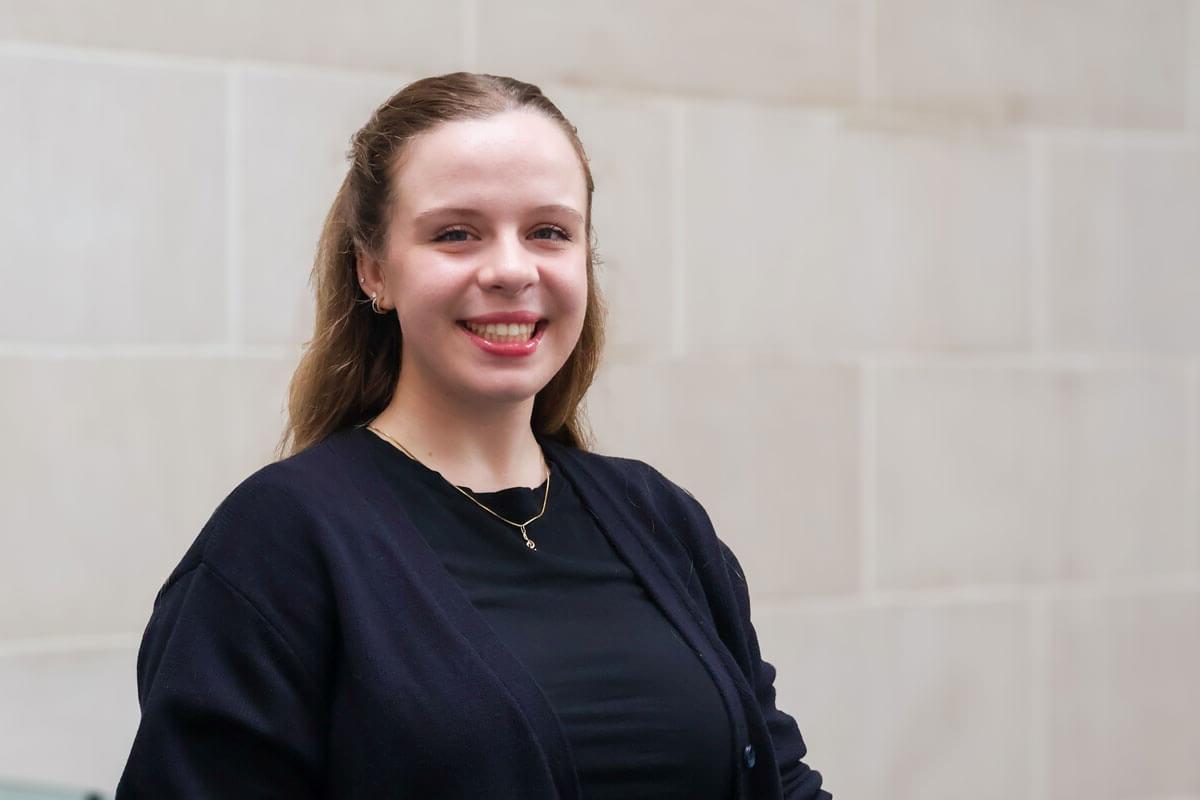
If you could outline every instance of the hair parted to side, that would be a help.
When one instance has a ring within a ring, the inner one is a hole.
[[[533,431],[582,450],[591,447],[592,437],[580,406],[598,367],[603,344],[606,310],[593,273],[598,262],[591,216],[594,183],[585,151],[575,128],[537,86],[503,76],[457,72],[414,81],[382,104],[351,140],[348,171],[325,219],[310,280],[316,299],[314,332],[291,379],[288,394],[288,418],[276,451],[279,458],[298,453],[344,427],[362,424],[380,413],[390,401],[401,370],[401,331],[394,314],[376,315],[357,281],[357,261],[360,251],[380,259],[386,250],[387,225],[397,189],[390,177],[404,148],[416,136],[448,121],[483,118],[510,110],[529,109],[540,111],[559,124],[577,152],[586,180],[587,300],[581,338],[561,369],[535,397],[531,420]]]

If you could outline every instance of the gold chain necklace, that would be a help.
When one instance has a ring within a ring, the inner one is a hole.
[[[525,541],[527,548],[533,550],[537,549],[534,541],[527,535],[526,526],[541,517],[545,512],[548,501],[550,485],[550,470],[543,454],[543,461],[546,468],[546,487],[541,511],[535,516],[523,523],[518,523],[507,519],[481,503],[461,488],[448,481],[450,485],[477,505],[489,513],[507,523],[519,529]],[[405,447],[386,433],[369,423],[366,428],[390,443],[411,458],[429,469],[429,467],[419,460]]]

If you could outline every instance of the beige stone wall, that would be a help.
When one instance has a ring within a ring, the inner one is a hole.
[[[602,451],[646,459],[694,492],[747,568],[764,655],[778,667],[779,704],[799,719],[815,765],[839,799],[1180,800],[1200,793],[1200,0],[810,0],[452,3],[352,0],[334,3],[0,0],[0,241],[0,486],[0,776],[113,788],[137,722],[133,660],[154,593],[219,499],[269,456],[280,427],[284,387],[312,319],[306,278],[321,218],[341,177],[346,140],[374,105],[412,78],[464,67],[540,82],[578,125],[595,164],[597,228],[612,311],[609,356],[590,403]]]

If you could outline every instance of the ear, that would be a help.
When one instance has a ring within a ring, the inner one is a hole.
[[[380,308],[385,308],[386,288],[382,267],[378,260],[359,250],[356,256],[356,269],[359,285],[367,298],[378,295]]]

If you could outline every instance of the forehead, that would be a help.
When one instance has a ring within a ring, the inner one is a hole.
[[[586,184],[579,158],[565,132],[552,120],[536,110],[507,111],[483,119],[461,120],[444,123],[415,137],[405,149],[394,173],[398,211],[403,215],[415,214],[430,207],[444,205],[486,205],[491,202],[514,202],[561,203],[574,206],[582,213],[586,197]]]

